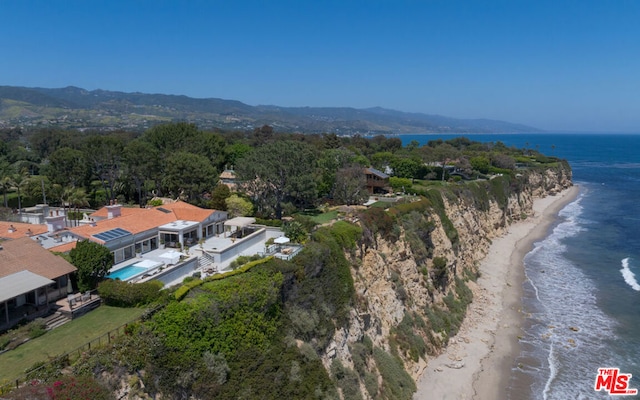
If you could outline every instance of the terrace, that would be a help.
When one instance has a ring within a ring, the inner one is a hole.
[[[257,254],[265,255],[273,253],[268,253],[265,244],[268,239],[283,236],[283,232],[278,229],[252,225],[245,225],[213,236],[190,247],[186,246],[182,250],[166,248],[159,248],[145,253],[117,264],[112,267],[110,274],[116,278],[131,282],[142,282],[155,279],[161,281],[168,287],[182,282],[184,278],[198,272],[204,275],[222,272],[228,269],[230,263],[239,256],[249,256]],[[290,258],[294,256],[292,250],[290,254],[286,254],[281,258]]]

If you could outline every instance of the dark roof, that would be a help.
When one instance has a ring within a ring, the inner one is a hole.
[[[370,167],[365,169],[366,173],[369,173],[377,176],[382,179],[386,179],[390,176],[374,168],[372,168]]]

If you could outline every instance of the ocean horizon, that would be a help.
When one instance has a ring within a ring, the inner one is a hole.
[[[398,135],[405,146],[415,139],[422,146],[430,140],[447,139],[463,136],[478,142],[503,142],[507,147],[532,148],[545,154],[566,159],[572,167],[574,184],[579,185],[580,193],[575,200],[563,208],[545,238],[537,242],[524,259],[526,279],[524,283],[522,304],[526,319],[520,342],[520,352],[510,378],[509,399],[578,399],[609,398],[609,393],[594,390],[598,368],[619,368],[621,373],[633,374],[629,387],[640,389],[640,257],[640,154],[640,134],[624,133],[573,133],[497,134],[434,134]]]

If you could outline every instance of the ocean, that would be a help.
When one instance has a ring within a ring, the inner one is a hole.
[[[633,374],[628,388],[640,389],[640,134],[545,134],[488,134],[464,135],[472,140],[482,142],[502,142],[508,146],[537,149],[543,153],[567,159],[572,167],[574,184],[579,185],[580,193],[576,200],[562,209],[547,237],[537,243],[524,260],[526,276],[523,289],[523,310],[527,316],[520,342],[521,351],[511,377],[509,399],[580,399],[609,398],[605,390],[596,392],[594,387],[599,368],[619,368],[620,373]],[[422,145],[433,139],[449,139],[462,135],[400,135],[404,146],[415,139]]]

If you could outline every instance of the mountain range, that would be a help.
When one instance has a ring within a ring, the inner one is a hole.
[[[134,130],[145,130],[157,123],[173,121],[184,121],[193,122],[203,129],[248,130],[265,125],[271,125],[276,131],[310,133],[365,134],[442,133],[504,133],[539,132],[536,128],[509,122],[485,119],[459,119],[436,115],[403,112],[378,107],[362,109],[343,107],[283,107],[268,105],[250,106],[239,101],[214,98],[193,98],[181,95],[130,93],[102,90],[88,90],[71,86],[63,88],[33,88],[10,86],[0,86],[0,128],[19,127],[23,128],[56,127],[67,129],[94,130],[108,131],[121,129]]]

